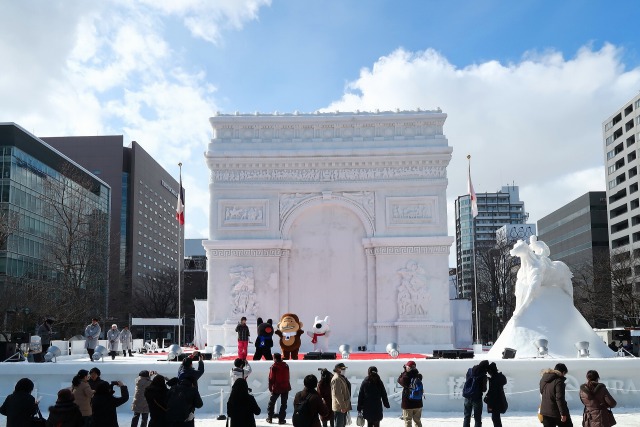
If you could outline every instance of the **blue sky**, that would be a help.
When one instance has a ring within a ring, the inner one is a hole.
[[[507,184],[518,184],[533,222],[585,192],[605,189],[601,124],[614,111],[640,91],[639,7],[637,1],[493,1],[217,0],[154,0],[95,2],[71,1],[0,0],[0,121],[16,122],[38,136],[123,134],[126,144],[135,139],[175,176],[181,159],[187,196],[187,238],[208,236],[208,174],[203,155],[212,132],[207,119],[216,112],[293,112],[442,108],[448,117],[444,130],[455,153],[448,170],[450,234],[454,198],[466,192],[466,155],[471,153],[474,186],[478,192],[492,192]]]

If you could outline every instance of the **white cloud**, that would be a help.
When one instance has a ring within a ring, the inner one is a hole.
[[[220,43],[222,38],[221,34],[224,30],[231,29],[238,30],[242,28],[245,22],[258,19],[258,12],[261,7],[270,5],[272,0],[183,0],[179,1],[171,0],[142,0],[148,7],[156,9],[167,15],[175,15],[183,19],[185,26],[189,29],[193,36],[212,43]]]
[[[332,111],[408,109],[441,107],[448,116],[444,131],[454,151],[448,171],[449,217],[453,215],[453,198],[466,194],[466,154],[472,154],[472,176],[476,192],[493,192],[505,185],[515,183],[519,187],[532,223],[587,191],[603,190],[605,186],[602,140],[602,122],[636,94],[640,84],[640,69],[626,70],[621,61],[621,50],[611,45],[606,45],[599,50],[584,47],[572,58],[566,59],[558,52],[527,52],[519,63],[506,64],[490,61],[459,68],[450,64],[445,57],[433,50],[415,53],[398,50],[378,60],[371,69],[362,69],[358,79],[348,84],[343,98],[332,103],[326,110]],[[449,231],[454,236],[453,220],[449,218]]]

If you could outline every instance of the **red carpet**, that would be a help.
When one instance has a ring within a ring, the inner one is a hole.
[[[349,360],[392,360],[388,353],[358,352],[350,353]],[[415,359],[419,360],[425,358],[425,354],[407,353],[400,353],[397,359]],[[162,356],[166,357],[168,352],[159,352],[157,353],[146,353],[143,355],[157,357]],[[221,361],[233,361],[238,356],[234,355],[226,355],[220,358]],[[299,360],[304,360],[304,352],[299,355]],[[249,361],[253,361],[253,355],[249,353],[248,358]],[[340,354],[336,352],[336,359],[342,359]],[[185,354],[189,354],[191,351],[185,351]]]

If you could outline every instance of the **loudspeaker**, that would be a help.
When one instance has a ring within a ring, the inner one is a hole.
[[[320,360],[322,357],[323,352],[309,352],[304,354],[303,360]],[[334,359],[335,357],[335,352],[334,354]]]
[[[441,357],[445,359],[456,359],[458,356],[458,351],[456,350],[442,350],[442,355]]]
[[[443,350],[434,350],[432,356],[433,354],[433,358],[442,358],[442,356]]]
[[[458,354],[458,358],[461,359],[473,359],[474,357],[474,351],[472,350],[459,350]]]
[[[336,353],[334,352],[323,352],[321,355],[321,359],[328,360],[335,360],[336,358]]]
[[[509,348],[505,348],[503,352],[502,353],[503,359],[514,359],[516,354],[516,349]]]

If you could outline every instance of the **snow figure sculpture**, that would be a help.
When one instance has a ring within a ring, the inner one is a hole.
[[[328,352],[329,346],[330,327],[329,324],[330,319],[328,315],[323,319],[317,316],[315,316],[311,331],[307,331],[307,335],[311,336],[311,341],[313,345],[313,350],[317,352],[319,351],[324,352]]]
[[[512,256],[521,258],[521,265],[517,275],[515,290],[516,304],[514,313],[488,354],[489,359],[500,358],[505,348],[516,349],[516,358],[531,358],[539,356],[534,341],[543,338],[548,340],[548,357],[561,358],[576,358],[578,353],[575,343],[588,340],[590,357],[614,357],[615,353],[605,344],[573,305],[573,289],[571,281],[572,273],[563,262],[549,260],[550,250],[545,243],[537,240],[536,236],[531,236],[529,246],[521,240],[517,241],[510,252]]]
[[[232,287],[232,300],[234,305],[233,309],[233,313],[237,315],[255,316],[258,308],[258,304],[256,300],[253,267],[234,266],[230,268],[229,274],[233,282]]]
[[[398,288],[398,294],[397,298],[398,310],[401,319],[426,318],[428,301],[427,283],[425,270],[416,262],[411,260],[407,262],[406,267],[402,268],[397,271],[401,278],[401,282]]]
[[[563,262],[557,261],[551,261],[548,257],[550,253],[549,247],[543,242],[538,241],[536,236],[531,236],[529,245],[519,239],[510,252],[510,255],[520,257],[521,261],[521,266],[517,274],[517,279],[515,288],[516,304],[515,310],[513,315],[518,316],[522,309],[529,305],[533,298],[537,296],[542,286],[557,286],[567,294],[573,304],[573,285],[571,281],[573,275],[567,266]]]

